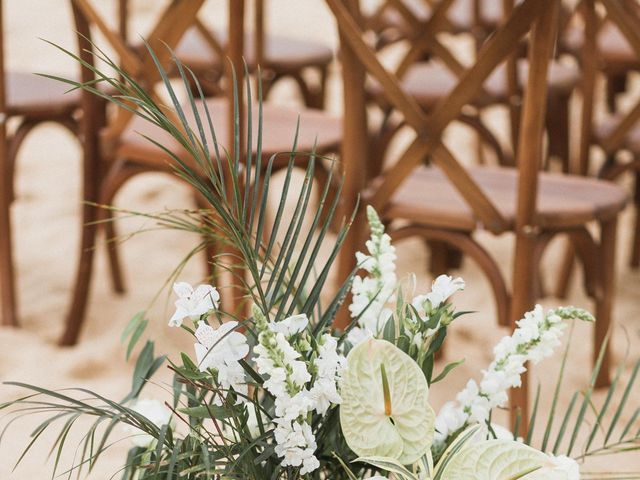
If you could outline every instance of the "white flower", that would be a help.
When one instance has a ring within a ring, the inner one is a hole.
[[[309,394],[315,405],[315,409],[319,414],[324,415],[332,404],[339,404],[343,401],[337,391],[335,380],[323,378],[320,378],[314,382],[313,386],[310,391]]]
[[[215,329],[204,322],[200,321],[195,335],[199,343],[194,345],[198,367],[202,373],[214,368],[217,380],[223,392],[232,389],[239,394],[236,402],[244,402],[248,393],[244,370],[238,361],[247,356],[249,349],[246,338],[242,333],[235,331],[239,322],[233,321],[222,324],[219,328]],[[223,398],[217,394],[214,398],[214,404],[221,405]]]
[[[455,402],[450,401],[444,404],[435,420],[435,440],[441,442],[445,441],[448,436],[463,427],[467,421],[467,417],[462,410],[458,408]]]
[[[347,340],[353,347],[368,339],[373,337],[373,332],[367,329],[358,327],[353,327],[347,335]]]
[[[220,297],[218,292],[212,285],[200,285],[194,290],[192,286],[185,282],[179,282],[173,284],[173,289],[178,298],[175,304],[176,308],[175,312],[169,321],[169,326],[181,327],[184,318],[189,318],[195,321],[199,319],[203,315],[207,314],[216,308]]]
[[[360,267],[370,274],[365,277],[356,276],[353,281],[351,290],[353,295],[349,309],[352,318],[358,318],[358,326],[370,331],[374,335],[379,334],[392,313],[384,306],[393,299],[397,283],[395,268],[396,253],[389,236],[384,233],[384,227],[374,209],[370,205],[367,209],[367,215],[371,230],[371,238],[366,243],[368,255],[361,252],[356,252],[356,258]],[[354,333],[353,339],[358,340]]]
[[[222,365],[231,366],[248,355],[249,349],[246,337],[241,333],[234,330],[238,327],[238,322],[232,321],[222,324],[219,328],[215,329],[201,321],[198,326],[195,335],[199,343],[195,344],[196,356],[200,371],[206,371],[210,368],[218,369]]]
[[[282,333],[285,337],[290,337],[305,330],[309,322],[306,314],[297,314],[278,322],[273,322],[269,324],[269,328],[276,333]]]
[[[517,327],[511,336],[505,337],[494,347],[495,358],[487,370],[483,371],[483,377],[479,385],[473,380],[469,380],[465,388],[457,396],[458,410],[454,415],[450,410],[454,407],[449,406],[446,412],[441,412],[446,418],[436,420],[436,425],[443,425],[443,431],[438,430],[442,435],[436,437],[436,441],[443,442],[452,431],[444,428],[450,419],[462,414],[465,418],[464,426],[469,422],[482,423],[488,419],[491,409],[504,406],[508,400],[507,390],[521,386],[521,376],[526,370],[526,362],[535,363],[551,355],[560,342],[560,337],[566,325],[561,320],[575,318],[590,322],[594,319],[587,311],[571,307],[562,307],[545,313],[539,304],[534,309],[517,322]],[[441,287],[445,290],[443,281]],[[448,430],[446,436],[444,430]]]
[[[302,361],[294,361],[289,364],[291,371],[290,378],[293,383],[300,387],[304,386],[305,384],[311,380],[311,376],[307,369],[306,363]]]
[[[553,465],[553,467],[542,469],[544,470],[548,470],[550,474],[554,472],[559,473],[564,473],[567,480],[580,480],[580,471],[578,463],[573,459],[563,455],[559,456],[548,455]]]
[[[465,289],[465,283],[463,279],[459,277],[454,279],[453,277],[445,275],[439,275],[434,281],[432,285],[432,291],[423,297],[430,302],[432,308],[437,308],[447,300],[451,296],[458,291]]]
[[[131,409],[143,416],[159,428],[171,423],[172,413],[162,402],[154,399],[137,399]],[[133,444],[138,447],[145,448],[151,447],[155,442],[155,438],[136,427],[131,426],[130,431],[134,432],[132,439]]]

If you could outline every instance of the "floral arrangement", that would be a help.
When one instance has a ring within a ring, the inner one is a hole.
[[[545,359],[561,344],[560,339],[570,320],[595,321],[588,312],[570,306],[544,311],[539,305],[520,320],[514,332],[497,343],[493,360],[478,383],[474,380],[435,413],[429,402],[430,390],[440,388],[460,360],[441,367],[435,359],[449,331],[464,313],[456,311],[450,297],[465,288],[464,280],[443,275],[434,280],[431,291],[415,295],[398,278],[395,266],[396,252],[375,210],[366,209],[371,232],[366,253],[357,253],[358,268],[328,301],[320,302],[329,272],[350,226],[344,223],[335,237],[327,237],[340,195],[330,199],[331,176],[320,188],[319,203],[314,207],[310,202],[317,156],[290,152],[275,219],[267,226],[266,203],[273,161],[220,154],[214,133],[201,126],[213,124],[192,97],[188,106],[202,128],[195,132],[182,114],[171,116],[127,76],[112,78],[95,69],[96,76],[119,93],[112,95],[92,84],[71,83],[125,108],[138,107],[137,114],[172,134],[193,158],[196,169],[174,156],[177,173],[192,184],[210,204],[210,210],[171,212],[154,217],[165,226],[190,230],[211,241],[231,246],[246,275],[238,281],[246,292],[247,313],[242,317],[221,308],[222,286],[174,283],[175,309],[167,324],[193,337],[193,352],[181,352],[179,360],[156,355],[150,339],[138,351],[130,394],[117,402],[87,390],[51,391],[18,382],[8,383],[32,391],[28,396],[0,407],[11,414],[44,413],[51,415],[37,429],[27,451],[44,431],[61,422],[60,434],[53,445],[55,473],[70,430],[81,415],[97,418],[77,448],[77,462],[66,471],[69,475],[91,470],[123,423],[133,443],[123,467],[123,479],[306,479],[491,480],[530,479],[572,480],[581,478],[579,462],[590,456],[640,449],[639,409],[626,425],[618,424],[640,368],[638,361],[616,408],[609,402],[620,382],[618,374],[600,410],[592,402],[593,384],[568,407],[559,426],[555,416],[564,370],[564,361],[542,443],[536,446],[531,433],[536,422],[535,408],[525,439],[492,422],[492,411],[506,407],[508,389],[517,388],[527,365]],[[165,363],[173,373],[173,386],[165,399],[146,398],[142,390]],[[127,358],[136,349],[148,320],[136,314],[123,336],[128,339]],[[350,290],[351,325],[344,332],[333,329],[332,322]],[[292,193],[289,188],[295,166],[306,169],[300,192]],[[331,245],[319,269],[316,262],[324,244]],[[284,205],[294,205],[291,219],[283,222]],[[607,426],[604,417],[609,407],[615,408]],[[168,80],[169,98],[178,98]],[[180,67],[185,86],[192,81]],[[595,424],[587,422],[588,414],[595,413]],[[174,109],[181,113],[184,107],[175,102]],[[582,449],[575,446],[586,436]]]

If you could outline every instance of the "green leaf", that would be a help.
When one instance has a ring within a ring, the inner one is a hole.
[[[457,361],[447,364],[441,373],[434,379],[429,383],[431,384],[436,383],[443,380],[453,369],[462,364],[465,362],[465,358]]]
[[[369,457],[360,457],[353,461],[356,462],[361,462],[370,464],[377,468],[393,474],[402,480],[419,480],[418,476],[414,474],[397,461],[396,459],[388,457],[371,456]]]

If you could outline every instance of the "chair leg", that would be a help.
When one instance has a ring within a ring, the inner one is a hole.
[[[1,325],[14,326],[18,326],[14,269],[13,265],[11,221],[10,207],[12,198],[12,187],[13,179],[9,172],[9,167],[5,154],[0,159],[2,170],[0,173],[0,296],[0,306],[2,310],[2,315],[0,321]]]
[[[617,218],[600,223],[601,232],[599,261],[600,279],[600,291],[596,301],[596,317],[594,341],[594,359],[597,358],[604,341],[612,325],[612,316],[613,300],[615,292],[615,260],[617,225]],[[604,354],[599,374],[596,380],[596,387],[604,387],[610,384],[611,341]]]
[[[94,251],[97,233],[97,224],[95,223],[98,217],[97,208],[90,205],[84,205],[82,215],[82,233],[79,259],[71,307],[67,316],[65,329],[59,342],[61,346],[71,346],[76,344],[84,321],[90,288],[90,284],[93,268]]]
[[[569,144],[570,140],[569,127],[569,116],[570,100],[571,96],[564,94],[556,94],[549,97],[546,123],[549,140],[549,157],[556,157],[561,161],[563,172],[568,173],[569,169]]]
[[[634,198],[635,208],[635,228],[632,237],[632,243],[630,263],[630,268],[636,269],[640,267],[640,170],[638,170],[635,175],[635,194]]]
[[[609,112],[614,113],[616,110],[616,100],[618,95],[625,92],[627,89],[627,74],[615,74],[613,75],[608,75],[606,82],[606,102]]]
[[[566,299],[568,295],[568,291],[571,279],[575,266],[575,253],[569,240],[567,242],[559,268],[558,279],[555,290],[555,296],[561,299]]]
[[[538,237],[529,235],[524,232],[517,232],[516,237],[516,242],[513,278],[513,292],[510,318],[512,331],[516,326],[515,322],[521,318],[525,312],[532,308],[535,302],[534,292],[538,267],[536,260],[536,253],[538,249]],[[520,436],[528,431],[529,401],[529,376],[527,371],[521,375],[521,387],[510,391],[510,401],[511,423],[513,427],[520,419]]]
[[[118,236],[115,222],[116,220],[111,210],[106,209],[104,210],[106,217],[104,224],[105,233],[109,267],[111,276],[112,288],[115,293],[122,294],[126,292],[126,287],[122,271],[120,258]]]

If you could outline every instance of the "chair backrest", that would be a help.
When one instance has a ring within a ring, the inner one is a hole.
[[[640,7],[632,0],[582,0],[582,6],[581,11],[584,18],[585,30],[584,41],[582,51],[583,75],[583,102],[581,128],[582,128],[581,143],[577,169],[579,173],[586,174],[589,168],[589,149],[592,137],[593,111],[594,104],[595,78],[599,68],[597,49],[597,33],[599,28],[605,20],[611,21],[621,31],[638,58],[640,58]],[[604,150],[606,154],[612,154],[620,148],[629,132],[640,120],[640,100],[636,105],[629,109],[620,122],[610,132],[606,137],[599,140],[599,144]],[[596,7],[599,2],[602,6],[606,16],[601,18]]]
[[[111,28],[90,0],[71,0],[78,36],[80,55],[85,62],[93,65],[95,61],[92,28],[98,30],[106,40],[117,56],[117,62],[124,71],[154,95],[153,88],[160,78],[154,59],[147,51],[139,52],[130,47],[117,29]],[[171,50],[175,47],[189,27],[194,23],[196,15],[205,0],[174,0],[163,12],[147,38],[149,45],[156,52],[158,62],[167,68],[171,61]],[[118,138],[126,128],[135,114],[125,109],[119,109],[114,118],[110,120],[105,133],[105,139]],[[82,81],[93,81],[93,73],[84,67],[82,73]]]
[[[444,130],[460,113],[461,109],[477,96],[482,90],[482,85],[491,72],[513,52],[520,40],[536,26],[539,31],[541,19],[548,21],[550,15],[556,15],[557,9],[547,0],[526,0],[515,8],[513,13],[486,43],[479,53],[476,63],[462,73],[458,84],[447,98],[439,103],[431,114],[425,113],[410,96],[403,91],[397,76],[385,69],[377,58],[375,53],[362,39],[363,31],[358,23],[357,2],[350,2],[351,10],[345,3],[338,0],[326,0],[336,17],[343,40],[343,66],[345,78],[351,76],[350,69],[363,69],[380,83],[388,100],[404,117],[407,124],[415,130],[417,137],[397,163],[391,167],[367,194],[367,199],[375,208],[382,209],[407,176],[426,158],[430,157],[434,164],[441,168],[486,228],[496,233],[504,231],[508,228],[507,222],[491,200],[474,181],[449,150],[441,143]],[[520,203],[534,206],[537,180],[537,171],[541,156],[542,133],[533,137],[521,136],[527,147],[519,152],[521,173],[525,174],[528,195],[520,198]],[[523,109],[521,123],[528,134],[535,125],[536,132],[544,115],[544,97],[537,96],[535,108]],[[546,74],[548,58],[532,57],[528,84],[536,87],[541,73]],[[345,81],[345,106],[350,105],[352,110],[356,108],[363,86]],[[543,45],[548,49],[552,48],[555,37],[555,30],[547,32],[552,37]],[[540,93],[537,88],[528,89],[538,94],[546,94],[546,76],[539,83],[545,88]],[[444,14],[452,1],[444,0],[439,6]],[[531,45],[545,43],[538,34]],[[355,158],[345,158],[345,163],[359,160]],[[534,50],[538,56],[542,48],[538,46]],[[556,24],[554,16],[553,23],[546,28],[554,28]],[[436,23],[438,17],[435,13],[431,20]],[[534,163],[534,168],[529,168],[528,163]],[[347,114],[346,123],[352,122]]]

